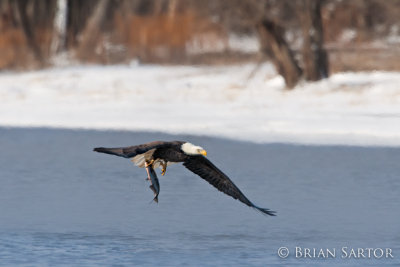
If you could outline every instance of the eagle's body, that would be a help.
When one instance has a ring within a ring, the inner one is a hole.
[[[137,166],[147,169],[148,177],[152,184],[156,202],[159,192],[159,186],[155,185],[158,181],[156,174],[150,171],[158,167],[162,167],[162,175],[164,175],[169,164],[182,162],[185,167],[208,182],[220,191],[265,214],[275,216],[275,212],[268,209],[261,208],[250,202],[247,198],[228,177],[205,157],[207,153],[203,148],[187,142],[177,141],[170,142],[157,141],[135,146],[116,148],[105,148],[103,147],[95,148],[94,151],[115,155],[131,159]],[[149,172],[149,167],[151,168]]]

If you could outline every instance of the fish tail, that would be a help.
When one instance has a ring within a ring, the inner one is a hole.
[[[154,199],[152,201],[156,202],[157,204],[158,202],[158,195],[159,195],[156,190],[154,186],[152,185],[149,186],[149,187],[153,192],[155,195]]]

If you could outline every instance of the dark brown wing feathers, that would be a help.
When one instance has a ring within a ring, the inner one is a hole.
[[[110,154],[119,156],[127,158],[131,158],[137,155],[142,154],[152,149],[164,147],[177,145],[181,145],[183,142],[178,141],[170,142],[159,141],[156,141],[152,142],[135,146],[126,147],[114,148],[106,148],[102,147],[94,148],[94,151],[102,153]]]
[[[203,156],[190,156],[184,161],[183,165],[191,171],[198,175],[202,178],[208,182],[220,191],[236,199],[249,206],[258,210],[263,213],[268,215],[275,216],[275,212],[268,209],[261,208],[253,204],[239,189],[229,178],[229,177],[219,170],[216,166]]]

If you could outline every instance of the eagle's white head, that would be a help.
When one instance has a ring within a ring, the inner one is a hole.
[[[207,154],[206,150],[205,150],[201,147],[200,146],[196,146],[188,142],[187,142],[183,144],[182,144],[181,148],[184,153],[190,155],[202,155],[206,156]]]

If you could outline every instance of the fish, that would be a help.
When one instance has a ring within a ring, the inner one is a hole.
[[[157,203],[158,203],[158,196],[160,191],[160,187],[158,178],[152,164],[151,165],[147,165],[146,163],[146,171],[148,176],[146,180],[149,180],[151,184],[149,187],[153,192],[155,196],[153,200],[154,201]]]

